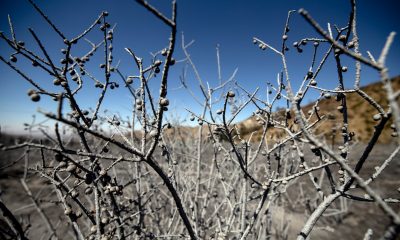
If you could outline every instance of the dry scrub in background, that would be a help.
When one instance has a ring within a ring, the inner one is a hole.
[[[214,87],[203,81],[189,53],[192,42],[187,43],[182,34],[182,47],[185,65],[181,78],[182,85],[202,107],[201,113],[188,111],[190,120],[198,122],[199,128],[182,127],[177,119],[165,117],[169,105],[168,92],[168,72],[177,61],[173,58],[177,36],[177,4],[173,0],[171,18],[167,17],[145,1],[136,1],[171,29],[164,49],[156,50],[148,64],[130,48],[125,49],[137,71],[128,74],[121,72],[113,57],[114,29],[107,20],[108,13],[103,11],[86,30],[76,37],[68,38],[33,1],[28,0],[65,44],[61,61],[50,58],[46,44],[32,29],[28,29],[42,52],[34,53],[15,35],[11,19],[9,16],[10,36],[1,31],[0,38],[13,52],[8,60],[0,55],[1,60],[32,85],[33,89],[27,92],[31,100],[37,103],[42,98],[53,98],[59,105],[53,112],[38,111],[54,122],[53,134],[36,124],[26,124],[28,130],[40,129],[46,138],[31,138],[15,143],[4,142],[2,154],[12,158],[2,162],[2,174],[16,165],[23,167],[17,188],[1,190],[0,206],[3,216],[1,220],[0,237],[6,239],[265,239],[286,239],[296,234],[298,239],[307,239],[316,228],[330,234],[338,228],[348,214],[350,203],[361,202],[379,206],[383,214],[379,215],[386,224],[377,233],[372,229],[364,229],[364,239],[378,238],[395,239],[399,236],[400,219],[397,186],[379,190],[371,185],[385,175],[385,169],[398,166],[395,160],[400,149],[400,120],[398,100],[400,91],[393,88],[385,61],[395,34],[391,32],[380,55],[376,58],[368,51],[366,57],[360,53],[356,24],[356,3],[352,0],[347,26],[328,25],[327,29],[322,28],[306,10],[289,11],[282,35],[282,45],[274,47],[254,36],[253,43],[262,50],[272,51],[282,62],[282,72],[278,73],[277,83],[269,83],[267,96],[258,93],[258,89],[249,90],[234,81],[235,71],[229,79],[223,80],[217,47],[218,84]],[[99,112],[109,91],[116,91],[120,87],[126,88],[134,99],[132,114],[129,118]],[[376,70],[380,74],[386,100],[383,104],[360,87],[362,66]],[[386,126],[390,126],[391,135],[395,145],[385,159],[374,163],[375,169],[360,176],[370,160],[370,156]],[[313,54],[308,71],[302,76],[291,76],[285,55],[289,49],[300,52],[311,50]],[[315,29],[318,37],[305,38],[289,44],[290,16],[298,13]],[[17,67],[18,59],[25,59],[51,76],[58,91],[47,90],[40,81],[30,78],[29,73]],[[318,75],[327,63],[327,58],[333,58],[337,69],[337,87],[333,89],[320,89]],[[358,133],[361,137],[355,136],[352,119],[349,114],[353,109],[366,104],[372,108],[362,117],[374,127]],[[77,98],[82,89],[92,87],[99,88],[97,104],[88,109],[82,108]],[[236,116],[249,105],[256,107],[252,121],[253,125],[235,124]],[[94,57],[105,59],[99,67],[105,72],[100,80],[84,65]],[[189,70],[195,74],[202,96],[196,96],[186,80]],[[348,67],[341,64],[343,55],[353,59],[356,71],[354,79],[346,75]],[[312,105],[302,108],[301,103],[310,90],[318,90],[320,94]],[[72,56],[75,45],[88,43],[93,47],[89,52]],[[93,31],[102,31],[105,38],[94,44],[85,38]],[[153,93],[148,86],[149,81],[159,81],[159,91]],[[290,82],[292,78],[302,79],[300,87],[295,90]],[[271,111],[280,101],[288,107],[277,112]],[[21,209],[36,209],[21,215]],[[332,99],[332,104],[322,104],[326,99]],[[321,45],[328,46],[327,51],[321,52]],[[348,98],[349,94],[357,94],[358,98]],[[367,143],[359,145],[358,140],[363,140]]]

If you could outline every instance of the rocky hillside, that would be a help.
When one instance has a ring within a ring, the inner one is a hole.
[[[354,139],[359,141],[366,142],[372,135],[376,121],[372,118],[378,111],[373,107],[357,93],[346,93],[348,112],[349,132],[354,132]],[[314,133],[323,135],[334,141],[340,141],[341,137],[341,130],[343,119],[342,113],[336,108],[341,104],[336,99],[334,95],[329,99],[322,99],[318,104],[320,116],[324,115],[328,116],[324,120],[317,125]],[[262,126],[256,121],[256,117],[251,117],[246,120],[237,124],[240,134],[243,138],[248,139],[252,134],[252,141],[260,141],[262,134]],[[386,111],[388,108],[388,101],[382,83],[378,82],[360,88],[381,105]],[[267,134],[268,143],[273,143],[286,136],[286,133],[282,130],[274,128],[269,128]],[[391,135],[393,131],[390,127],[392,120],[386,126],[384,131],[379,140],[380,143],[389,143],[393,138]],[[400,76],[392,78],[392,86],[396,91],[400,89]],[[315,103],[310,103],[302,108],[305,115],[314,107]],[[275,119],[284,118],[285,110],[274,113]],[[312,121],[317,117],[311,117]]]

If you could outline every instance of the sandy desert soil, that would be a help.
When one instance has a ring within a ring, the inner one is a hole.
[[[365,233],[369,228],[373,230],[375,238],[380,236],[387,225],[390,221],[374,203],[347,200],[348,210],[345,214],[322,218],[311,235],[311,239],[362,239]],[[40,215],[23,189],[20,180],[23,176],[25,160],[22,156],[25,150],[16,151],[9,151],[0,153],[0,181],[1,199],[19,219],[24,219],[24,227],[28,223],[25,219],[30,218],[28,236],[32,239],[38,239],[47,234],[47,228],[39,221]],[[310,211],[295,202],[289,203],[285,201],[281,205],[271,207],[273,213],[272,218],[274,228],[273,232],[280,232],[287,226],[288,230],[287,239],[295,239],[306,220]],[[400,194],[397,190],[400,186],[400,157],[396,156],[391,164],[371,186],[384,198],[393,198],[400,199]],[[396,146],[392,144],[380,144],[375,147],[362,171],[361,176],[368,177],[374,172],[374,168],[384,161]],[[48,182],[44,179],[30,173],[28,177],[28,184],[34,196],[46,199],[52,199],[51,196],[55,194],[53,188],[47,186]],[[41,206],[57,229],[57,233],[65,239],[72,239],[71,235],[66,235],[67,226],[61,223],[59,217],[62,213],[53,202],[40,202]],[[304,176],[299,180],[304,183],[303,190],[305,194],[316,195],[308,176]],[[356,144],[352,150],[351,163],[354,164],[356,159],[364,149],[365,144]],[[298,186],[288,186],[285,198],[295,199],[299,192]],[[2,136],[1,144],[9,145],[19,141],[14,137]],[[40,158],[37,153],[30,155],[30,167],[38,163]],[[390,204],[398,211],[400,207],[399,202]],[[353,191],[355,195],[364,196],[362,191]],[[330,210],[340,204],[339,199]],[[4,167],[18,160],[20,160],[9,167]],[[312,154],[307,152],[306,158]],[[4,222],[0,224],[4,229]],[[279,239],[273,235],[272,239]]]

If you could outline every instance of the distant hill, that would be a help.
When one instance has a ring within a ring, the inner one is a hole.
[[[377,122],[373,120],[373,116],[379,112],[374,108],[360,96],[356,93],[346,93],[348,112],[349,132],[354,132],[354,139],[363,142],[367,142],[374,130],[374,126]],[[326,119],[318,124],[315,129],[315,133],[323,135],[336,142],[342,139],[340,130],[343,119],[342,114],[336,109],[341,103],[336,101],[334,93],[330,99],[322,99],[318,105],[320,110],[318,115],[327,115]],[[256,117],[253,116],[237,124],[241,138],[248,139],[252,134],[252,141],[260,141],[262,134],[262,126],[257,122]],[[386,93],[381,82],[377,82],[360,88],[365,92],[382,106],[386,111],[388,108],[388,101],[386,97]],[[270,128],[267,133],[267,138],[270,143],[275,143],[287,135],[282,129]],[[385,129],[379,139],[379,143],[388,143],[394,138],[390,135],[393,131],[390,127],[392,120],[386,125]],[[400,76],[391,79],[393,89],[396,91],[400,89]],[[315,103],[311,103],[301,108],[306,116],[311,108],[312,109]],[[274,119],[284,118],[285,109],[274,113]],[[311,117],[312,121],[318,119],[315,117]]]

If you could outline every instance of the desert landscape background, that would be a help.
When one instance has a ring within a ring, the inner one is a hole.
[[[22,219],[28,217],[32,220],[26,222],[29,236],[46,236],[48,231],[45,225],[40,220],[40,215],[21,184],[21,180],[24,176],[24,165],[28,164],[33,170],[41,161],[39,152],[33,149],[29,150],[29,161],[25,163],[27,149],[21,149],[16,151],[6,151],[1,154],[0,179],[1,198],[13,212],[16,216]],[[339,207],[340,203],[335,204],[339,213],[324,217],[310,236],[313,239],[362,239],[368,229],[372,229],[375,236],[383,234],[385,226],[391,222],[374,203],[369,202],[349,201],[344,211]],[[306,204],[310,199],[299,197],[299,184],[288,185],[287,191],[281,196],[284,200],[270,208],[271,214],[272,228],[270,233],[272,239],[295,239],[312,208]],[[355,93],[345,95],[349,103],[349,119],[350,127],[355,133],[356,137],[351,145],[350,165],[355,165],[360,155],[364,151],[368,138],[373,130],[376,123],[370,116],[375,114],[375,110],[359,98]],[[52,223],[57,223],[57,232],[60,236],[68,233],[68,226],[63,225],[60,217],[63,213],[57,205],[57,201],[54,197],[54,190],[46,187],[50,182],[36,173],[28,173],[27,180],[32,195],[41,200],[38,202]],[[399,201],[400,192],[396,190],[399,186],[400,162],[397,154],[394,160],[378,180],[372,182],[371,186],[375,189],[386,199],[392,199],[394,209],[400,210]],[[377,167],[383,163],[396,148],[396,143],[391,135],[394,131],[390,127],[391,121],[385,128],[378,143],[374,148],[360,175],[366,179],[374,173]],[[321,109],[320,115],[330,114],[335,117],[329,117],[315,128],[315,132],[323,138],[328,139],[328,143],[334,148],[338,147],[342,136],[335,130],[332,136],[332,128],[337,128],[337,118],[340,118],[340,113],[336,108],[336,100],[333,98],[321,100],[318,105]],[[179,148],[183,151],[195,143],[199,127],[175,126],[165,132],[166,138],[178,143]],[[237,124],[242,139],[248,139],[252,134],[252,142],[257,143],[262,130],[254,116]],[[27,141],[34,143],[44,142],[47,138],[27,138],[27,136],[16,136],[2,133],[1,138],[1,143],[3,147]],[[381,83],[374,83],[361,89],[375,99],[383,106],[388,104]],[[213,165],[212,159],[213,151],[212,143],[209,139],[204,145],[202,168],[207,169]],[[192,159],[182,157],[178,166],[186,172],[185,178],[195,178],[195,172],[191,169],[194,163]],[[309,178],[303,175],[299,180],[304,196],[313,195],[315,190]],[[272,127],[266,138],[270,139],[270,148],[280,140],[287,138],[286,134]],[[2,239],[12,239],[12,234],[3,221],[1,232]],[[123,167],[116,170],[120,179],[130,179]],[[51,166],[58,164],[53,159],[51,152],[45,151],[45,157]],[[396,77],[391,80],[395,90],[400,89],[400,78]],[[314,154],[308,149],[305,153],[305,159],[314,159]],[[315,103],[311,103],[302,108],[306,114]],[[287,113],[283,110],[274,113],[278,116]],[[115,154],[121,154],[118,149],[109,149]],[[228,168],[225,173],[229,176],[233,170]],[[260,156],[257,161],[263,161],[264,156]],[[204,139],[208,133],[204,127]],[[80,145],[72,141],[71,146]],[[163,163],[162,167],[168,167],[168,163]],[[162,183],[156,183],[163,190]],[[334,166],[333,172],[340,170]],[[355,194],[363,194],[356,189]],[[164,206],[159,211],[168,207]]]

